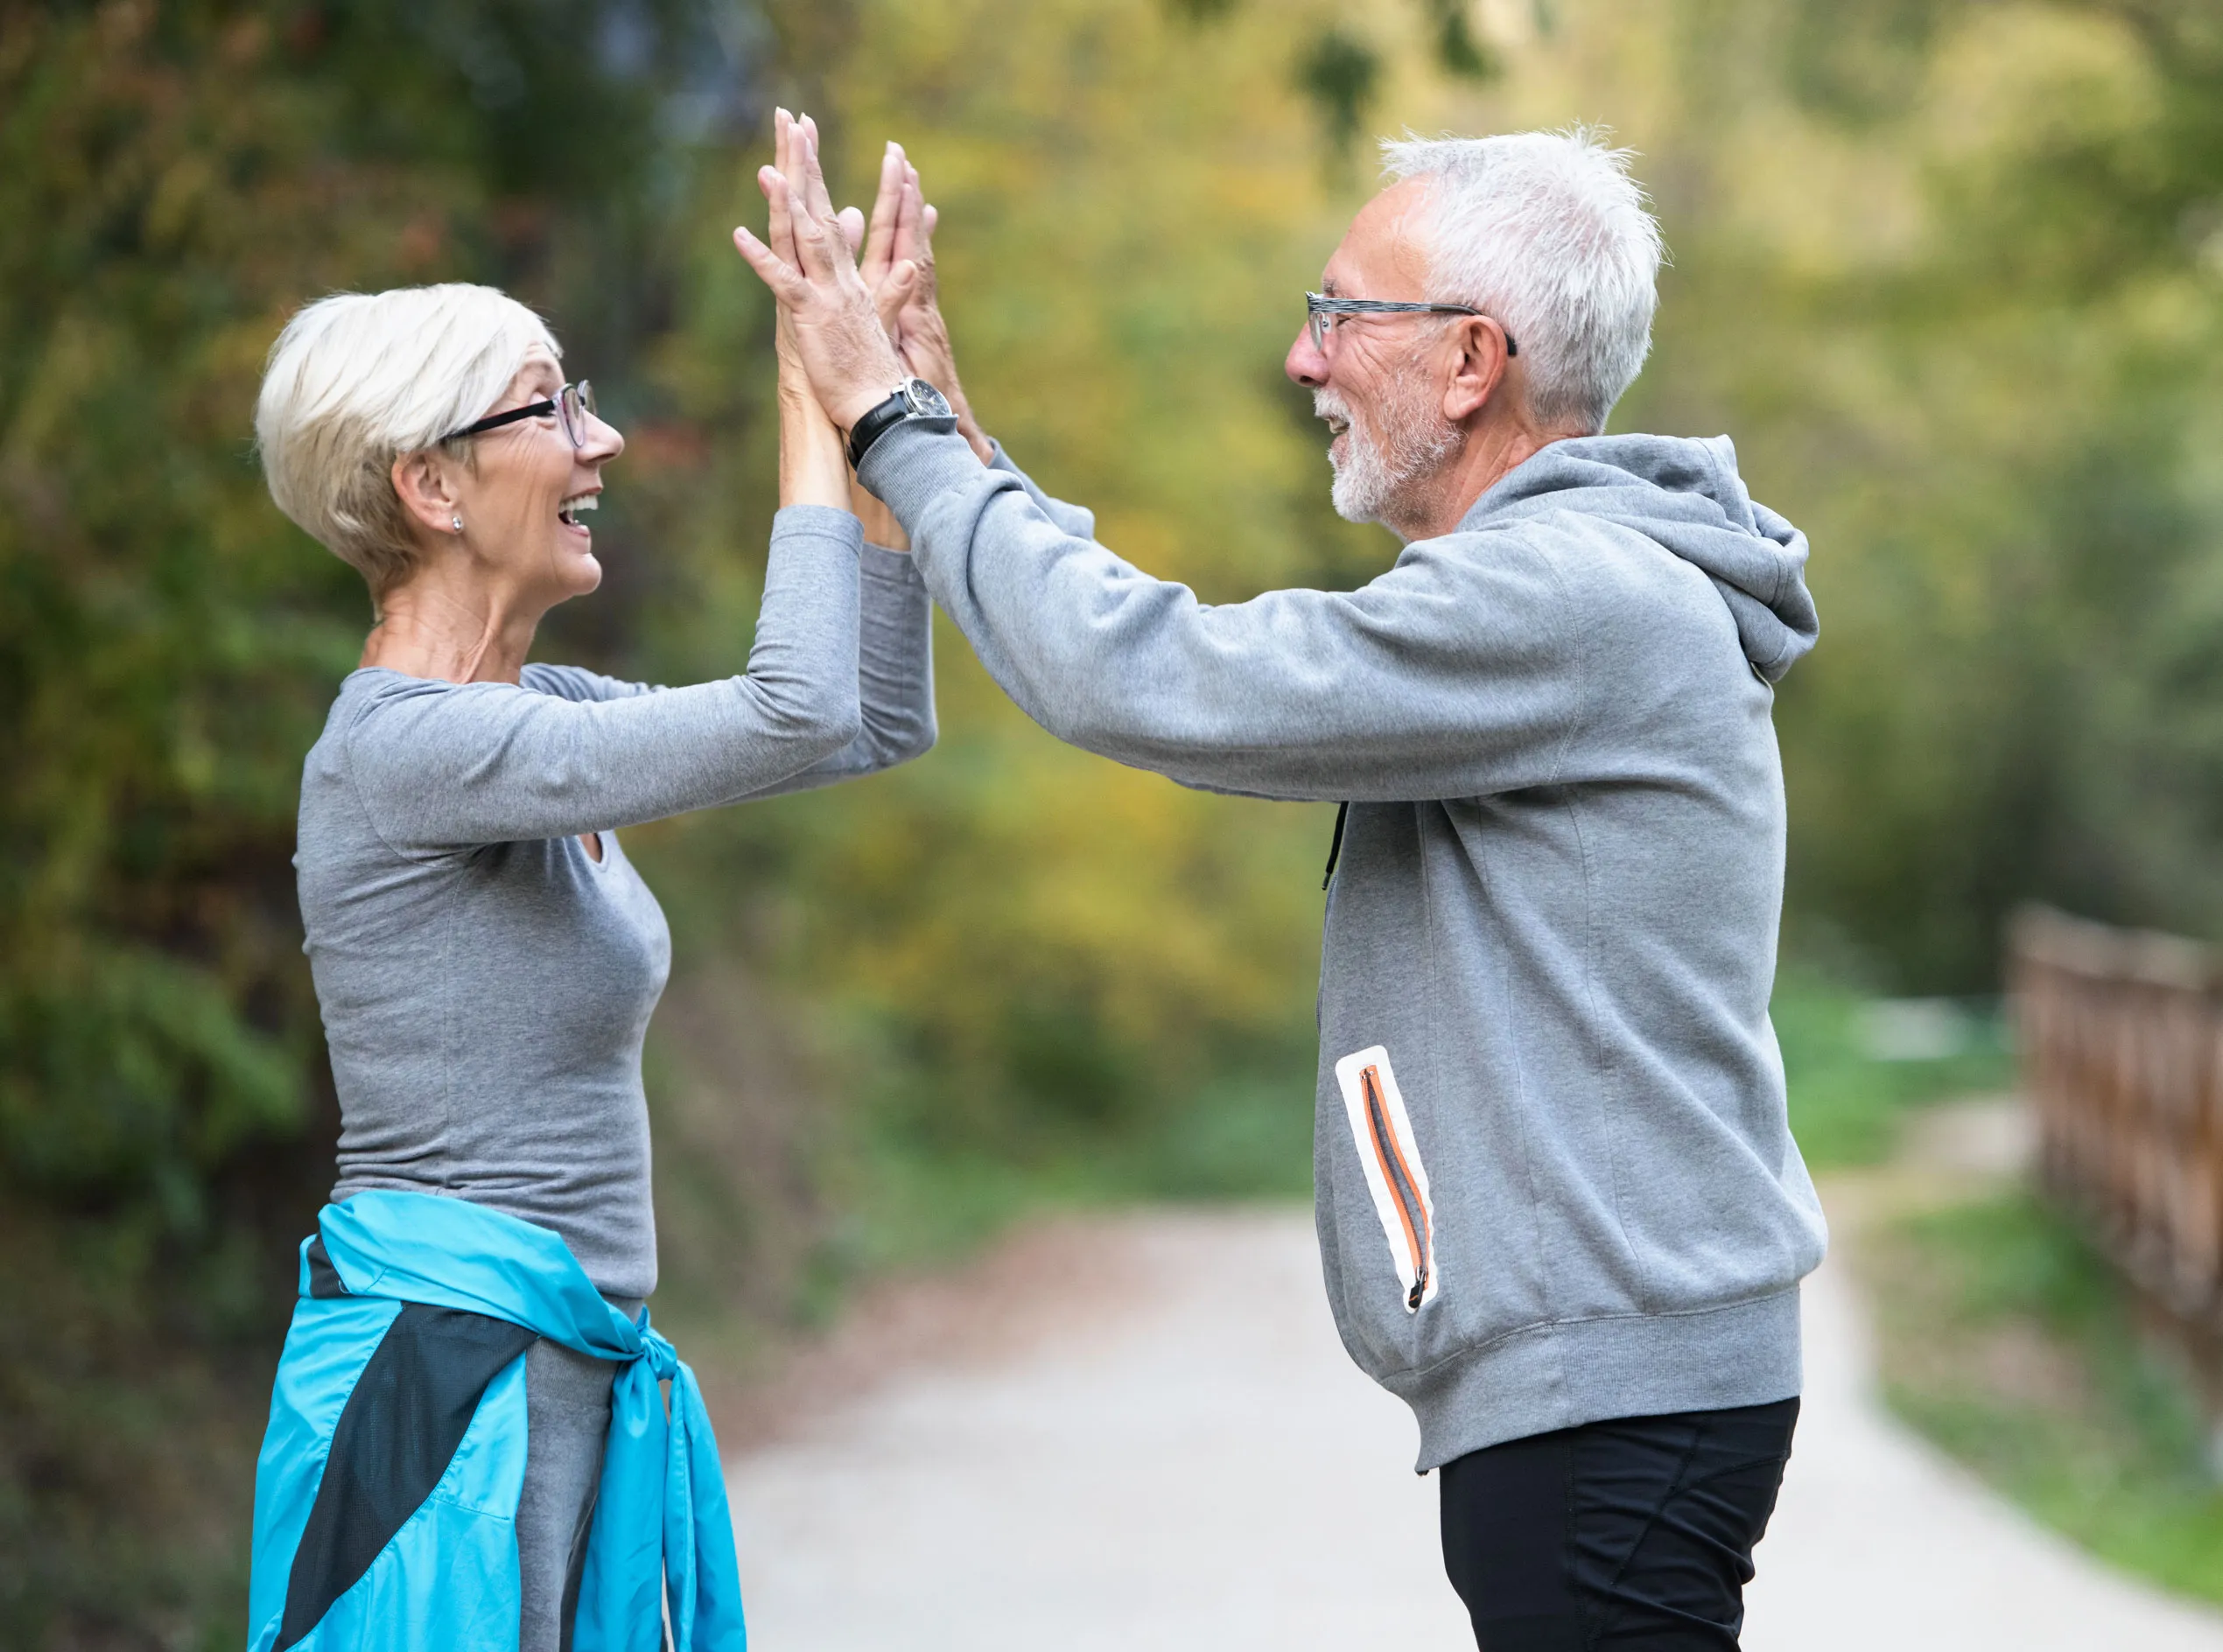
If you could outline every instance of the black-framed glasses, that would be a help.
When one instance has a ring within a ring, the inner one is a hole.
[[[584,380],[562,385],[555,396],[489,416],[438,438],[441,444],[486,432],[515,423],[554,413],[574,449],[584,446],[587,417],[596,413],[595,401],[590,381]]]
[[[1481,316],[1486,312],[1475,307],[1455,304],[1333,298],[1307,291],[1308,332],[1315,350],[1324,350],[1329,318],[1346,315],[1432,313]],[[1518,346],[1509,332],[1505,334],[1507,356],[1518,355]]]

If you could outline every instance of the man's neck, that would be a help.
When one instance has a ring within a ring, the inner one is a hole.
[[[1456,456],[1413,500],[1415,508],[1407,519],[1385,523],[1408,542],[1441,536],[1455,531],[1476,502],[1500,480],[1549,444],[1578,434],[1568,430],[1543,430],[1516,420],[1483,418],[1476,426]]]

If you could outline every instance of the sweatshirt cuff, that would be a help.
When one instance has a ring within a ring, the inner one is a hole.
[[[920,522],[934,500],[945,491],[980,477],[985,467],[966,440],[957,433],[954,417],[921,417],[901,421],[875,441],[866,455],[858,476],[864,486],[888,506],[916,545]]]
[[[825,506],[802,504],[781,508],[775,514],[772,537],[774,544],[804,540],[834,542],[854,552],[860,552],[863,545],[861,523],[852,512]]]

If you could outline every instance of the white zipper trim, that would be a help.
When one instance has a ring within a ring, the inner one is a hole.
[[[1343,1057],[1334,1068],[1343,1097],[1355,1145],[1403,1292],[1400,1299],[1411,1313],[1437,1298],[1441,1278],[1435,1254],[1434,1207],[1427,1174],[1385,1047],[1378,1045]],[[1417,1277],[1400,1203],[1382,1165],[1369,1118],[1363,1076],[1368,1068],[1375,1068],[1387,1122],[1420,1206],[1424,1229],[1421,1238],[1427,1281],[1417,1304],[1411,1299]]]

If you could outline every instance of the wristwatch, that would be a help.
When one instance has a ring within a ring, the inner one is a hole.
[[[859,467],[866,452],[883,434],[897,424],[909,418],[952,416],[951,405],[938,389],[928,382],[914,376],[901,382],[888,397],[860,416],[852,428],[848,443],[848,459],[852,469]]]

